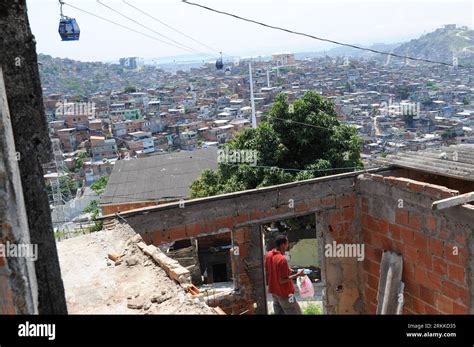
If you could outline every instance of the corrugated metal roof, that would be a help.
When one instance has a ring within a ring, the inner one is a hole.
[[[402,152],[392,155],[388,155],[384,162],[399,167],[412,169],[429,173],[471,181],[474,181],[474,144],[461,144],[447,147],[443,147],[435,149],[430,149],[414,152]]]
[[[144,158],[117,161],[114,167],[103,195],[101,196],[100,204],[110,204],[163,199],[187,197],[190,195],[190,184],[206,169],[217,169],[217,148],[209,148],[209,149],[193,151],[185,151],[168,154],[156,155]]]

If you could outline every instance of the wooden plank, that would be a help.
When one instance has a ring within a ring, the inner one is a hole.
[[[400,310],[399,306],[400,304],[399,296],[401,287],[401,282],[403,266],[402,256],[390,251],[384,251],[380,267],[380,276],[378,292],[378,296],[377,314],[397,314]]]
[[[219,315],[226,315],[226,313],[218,306],[216,307],[211,308]]]
[[[439,200],[432,203],[432,210],[439,210],[461,205],[474,201],[474,192],[469,192],[471,193],[467,193],[460,195]]]

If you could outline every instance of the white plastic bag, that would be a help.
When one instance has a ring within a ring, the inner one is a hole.
[[[310,279],[306,274],[305,276],[299,277],[297,279],[297,284],[301,298],[310,298],[314,296],[314,288],[312,283]]]

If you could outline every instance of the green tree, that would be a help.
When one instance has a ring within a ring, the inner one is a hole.
[[[345,85],[345,91],[349,93],[355,92],[354,91],[354,89],[352,85],[348,80]]]
[[[82,168],[83,164],[83,160],[81,159],[76,159],[75,162],[75,166],[74,170],[75,172],[79,172]]]
[[[93,232],[102,230],[103,225],[103,221],[97,220],[97,217],[100,213],[99,205],[98,200],[92,200],[83,210],[84,213],[91,213],[91,219],[95,222],[93,226],[89,228],[89,232]],[[97,194],[101,195],[105,189],[108,181],[109,176],[102,176],[96,181],[91,185],[91,189],[95,191]]]
[[[395,92],[398,98],[399,97],[401,99],[408,99],[410,95],[411,91],[410,87],[406,85],[401,85],[399,86],[398,86]]]
[[[137,91],[136,87],[132,86],[127,86],[124,91],[126,93],[132,93],[137,92]]]
[[[91,213],[91,218],[93,222],[94,220],[94,226],[93,226],[89,228],[89,232],[93,232],[102,230],[103,225],[103,221],[98,221],[97,218],[98,214],[99,216],[99,211],[98,200],[93,200],[84,208],[83,212],[86,213]]]
[[[82,152],[77,156],[81,159],[85,159],[89,157],[90,156],[87,151],[84,151]]]
[[[254,150],[258,152],[258,164],[254,167],[249,164],[220,163],[217,170],[205,170],[198,179],[193,182],[191,187],[192,197],[202,197],[307,179],[333,174],[351,171],[355,168],[362,168],[360,157],[361,141],[354,127],[342,124],[338,121],[334,103],[314,92],[307,92],[304,96],[293,103],[291,109],[285,94],[279,94],[265,120],[255,129],[245,129],[232,140],[224,145],[231,150]]]
[[[109,177],[107,176],[102,176],[91,185],[91,189],[95,191],[98,195],[102,194],[108,182]]]
[[[456,137],[456,133],[451,129],[446,129],[441,135],[443,140],[451,139]]]

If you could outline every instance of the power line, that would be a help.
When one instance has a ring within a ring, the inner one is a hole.
[[[165,39],[170,41],[181,47],[183,47],[194,52],[207,57],[212,57],[212,56],[206,53],[197,50],[193,48],[183,44],[158,32],[151,28],[141,23],[113,8],[103,3],[99,0],[96,0],[96,2],[114,12],[125,18],[146,29]]]
[[[195,52],[187,49],[162,40],[155,37],[147,34],[140,31],[121,24],[105,18],[103,17],[77,7],[68,3],[63,2],[65,6],[66,5],[77,10],[95,17],[125,29],[136,33],[154,40],[168,45],[177,48],[185,50],[191,53],[195,53]]]
[[[311,127],[316,128],[330,130],[334,127],[326,127],[314,125],[313,124],[300,122],[289,119],[280,118],[278,117],[270,116],[270,119],[275,119],[280,120],[285,122],[297,124]]]
[[[172,26],[155,17],[135,6],[131,4],[124,0],[123,1],[124,3],[129,6],[133,8],[137,11],[145,15],[159,23],[178,33],[191,40],[199,44],[208,49],[217,53],[221,53],[219,51],[196,39],[179,30]]]
[[[235,18],[241,20],[259,25],[268,28],[272,29],[286,32],[292,34],[306,37],[320,41],[326,42],[338,45],[352,48],[393,57],[404,59],[448,66],[452,66],[454,65],[444,62],[431,60],[422,58],[418,58],[396,54],[391,52],[387,52],[381,51],[375,49],[362,47],[357,45],[344,43],[337,41],[325,38],[318,37],[313,35],[300,32],[281,27],[275,26],[247,18],[242,17],[238,15],[216,9],[196,3],[191,2],[187,0],[181,0],[186,4],[199,7],[216,13],[221,14]],[[470,68],[474,67],[474,66],[470,66],[462,65],[458,64],[457,67],[466,68]]]
[[[257,168],[273,170],[277,170],[299,172],[303,172],[307,171],[312,172],[325,172],[346,170],[350,170],[354,171],[359,170],[368,170],[372,168],[364,168],[359,166],[343,167],[334,168],[318,169],[298,169],[284,168],[273,166],[255,166],[249,165],[249,168]],[[186,198],[182,196],[166,197],[154,198],[150,198],[132,197],[137,194],[132,194],[130,195],[99,195],[100,199],[115,198],[120,198],[127,199],[127,201],[155,201],[163,199],[176,199],[174,200]],[[193,158],[207,160],[213,162],[217,162],[207,158],[201,157],[197,157],[193,156]],[[144,193],[158,193],[163,190],[151,190]],[[231,166],[237,167],[241,164],[228,164]],[[142,193],[136,193],[139,194],[144,194]]]

